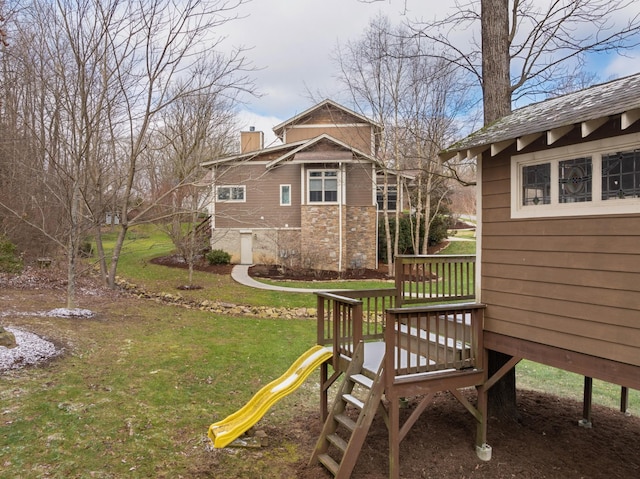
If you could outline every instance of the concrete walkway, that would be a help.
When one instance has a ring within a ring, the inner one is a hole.
[[[250,287],[266,290],[301,293],[312,293],[326,291],[328,289],[319,289],[297,288],[272,285],[259,282],[250,277],[248,272],[250,265],[235,265],[232,270],[231,275],[232,279],[241,284]]]

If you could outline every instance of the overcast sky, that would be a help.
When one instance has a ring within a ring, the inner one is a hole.
[[[251,48],[245,55],[259,71],[252,73],[257,88],[263,96],[259,98],[249,98],[242,112],[242,128],[253,126],[264,132],[267,143],[273,138],[271,130],[277,124],[292,117],[313,105],[309,92],[318,98],[337,98],[338,84],[336,78],[336,67],[330,58],[338,43],[343,44],[350,40],[355,40],[365,31],[370,20],[381,12],[394,23],[424,19],[442,18],[454,6],[454,0],[385,0],[371,3],[355,0],[252,0],[237,11],[242,18],[225,25],[226,44]],[[630,57],[623,58],[615,56],[593,58],[587,68],[598,73],[601,80],[620,77],[640,71],[640,48]],[[640,1],[635,1],[632,13],[640,13]],[[470,39],[474,32],[464,32]],[[548,0],[535,0],[546,4]]]

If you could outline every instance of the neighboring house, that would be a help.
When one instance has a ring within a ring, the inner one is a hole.
[[[478,158],[478,246],[477,261],[479,273],[477,300],[486,305],[484,320],[484,344],[486,348],[514,356],[514,362],[522,358],[640,390],[640,73],[522,108],[469,136],[442,153],[443,160],[458,155]]]
[[[284,144],[264,149],[262,132],[253,131],[241,132],[241,154],[214,159],[202,165],[212,170],[214,197],[211,207],[212,221],[212,247],[230,252],[234,261],[245,264],[272,263],[338,271],[354,268],[377,268],[376,171],[381,167],[375,155],[381,128],[378,124],[330,100],[326,100],[273,128]]]

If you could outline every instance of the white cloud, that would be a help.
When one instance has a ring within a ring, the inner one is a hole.
[[[610,60],[603,69],[603,80],[611,78],[619,78],[640,72],[640,49],[631,51],[627,52],[622,55],[611,55],[606,58]]]
[[[254,126],[265,133],[265,145],[273,138],[272,127],[312,106],[311,94],[317,99],[332,98],[340,101],[336,77],[337,71],[330,58],[337,45],[359,38],[366,29],[369,21],[379,13],[387,15],[395,24],[407,21],[440,18],[451,12],[455,4],[455,0],[383,0],[375,2],[355,0],[253,0],[241,6],[238,13],[243,18],[227,23],[219,33],[227,36],[226,45],[242,45],[250,49],[245,55],[258,70],[251,73],[261,97],[246,98],[241,120],[247,126]],[[639,70],[640,51],[635,51],[630,58],[612,55],[590,59],[586,68],[600,74],[601,80],[628,75]],[[460,44],[479,39],[479,32],[470,30],[456,32]],[[634,12],[640,12],[640,2],[633,2],[629,8]],[[532,0],[545,5],[549,0]]]

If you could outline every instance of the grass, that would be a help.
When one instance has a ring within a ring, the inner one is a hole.
[[[228,478],[295,477],[295,463],[305,454],[286,432],[299,417],[317,414],[317,386],[311,377],[304,386],[272,408],[259,424],[275,435],[284,430],[269,447],[259,451],[210,451],[205,434],[208,426],[240,408],[261,386],[280,375],[302,352],[315,343],[315,321],[260,319],[219,315],[132,299],[84,299],[98,316],[90,320],[50,318],[22,313],[59,307],[58,293],[26,290],[3,292],[3,298],[21,312],[3,317],[1,323],[36,331],[66,347],[68,353],[45,367],[22,370],[1,376],[0,399],[2,428],[0,434],[0,477],[48,478],[132,478],[223,477]],[[173,288],[186,280],[186,273],[150,264],[150,258],[169,253],[173,248],[152,230],[139,231],[126,243],[119,274],[153,289]],[[583,377],[524,360],[517,368],[518,386],[581,400]],[[215,275],[198,276],[196,281],[207,285],[204,294],[239,304],[292,305],[308,295],[280,294],[273,296],[233,284],[230,278],[210,278]],[[594,380],[594,403],[618,408],[620,387]],[[640,407],[640,391],[629,391],[631,409],[636,414]]]
[[[528,389],[547,393],[562,397],[570,398],[579,401],[583,400],[584,377],[580,375],[526,360],[522,360],[516,368],[517,388]],[[593,403],[603,405],[617,410],[620,405],[620,396],[621,390],[620,386],[598,380],[593,380]],[[634,390],[629,390],[629,407],[636,415],[640,410],[640,391]]]
[[[143,227],[138,227],[131,232],[125,242],[118,265],[118,275],[147,289],[157,292],[161,291],[176,294],[176,288],[187,283],[189,275],[185,269],[169,268],[151,263],[151,259],[171,254],[175,248],[164,232],[148,224]],[[216,300],[229,303],[253,306],[268,305],[274,307],[316,307],[316,298],[310,294],[291,293],[283,294],[277,291],[257,290],[240,285],[229,276],[217,275],[195,271],[192,284],[200,285],[203,289],[180,291],[180,295],[186,298],[197,300]],[[116,234],[107,234],[104,239],[105,251],[113,249]]]
[[[72,352],[46,368],[25,370],[2,377],[1,402],[3,427],[0,436],[0,449],[3,462],[1,477],[37,478],[102,477],[198,477],[197,466],[208,462],[208,467],[217,470],[216,477],[247,477],[229,462],[233,457],[216,457],[219,465],[211,464],[212,453],[206,451],[206,430],[210,424],[225,417],[246,402],[260,387],[286,370],[298,356],[315,342],[315,323],[308,321],[259,320],[239,317],[219,316],[146,302],[128,300],[100,306],[97,320],[74,320],[28,317],[4,318],[3,322],[54,331],[73,343]],[[285,441],[269,452],[284,467],[296,458],[289,451],[296,446]],[[300,391],[289,400],[305,403],[315,411],[317,391],[309,389]],[[264,419],[262,426],[292,420],[286,406]]]

